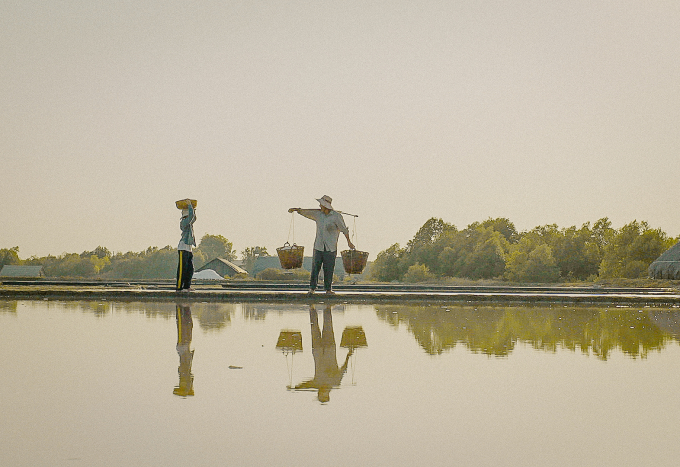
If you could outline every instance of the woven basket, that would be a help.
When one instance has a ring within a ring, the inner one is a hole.
[[[302,335],[300,331],[281,330],[276,346],[277,349],[285,350],[290,351],[303,351],[302,340]]]
[[[291,246],[287,241],[283,247],[277,248],[277,252],[282,269],[293,269],[302,267],[304,255],[304,247],[294,244]]]
[[[350,326],[352,327],[347,327],[343,330],[340,347],[344,348],[348,348],[355,349],[361,347],[367,347],[367,342],[365,334],[363,328],[360,326]]]
[[[356,250],[343,250],[341,254],[345,271],[348,274],[361,274],[366,266],[367,260],[369,254],[370,253]]]
[[[186,209],[188,208],[188,204],[186,200],[179,200],[177,201],[176,202],[176,208],[182,210],[182,209]],[[190,200],[190,201],[194,209],[197,205],[197,200]]]

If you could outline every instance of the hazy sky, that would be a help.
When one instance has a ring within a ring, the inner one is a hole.
[[[676,237],[680,232],[680,214],[675,209],[680,192],[680,1],[515,0],[273,1],[18,1],[0,0],[0,194],[4,203],[0,234],[0,249],[19,245],[21,257],[91,250],[100,244],[114,251],[139,251],[151,246],[177,245],[179,237],[177,198],[198,198],[196,234],[222,234],[233,242],[237,253],[248,246],[264,245],[272,252],[289,239],[290,207],[318,207],[315,198],[330,194],[337,209],[357,214],[357,247],[374,255],[396,242],[405,244],[429,217],[440,217],[460,228],[491,217],[508,217],[520,231],[553,222],[564,228],[609,216],[615,227],[642,219]],[[294,241],[311,249],[315,230],[312,222],[297,216]]]

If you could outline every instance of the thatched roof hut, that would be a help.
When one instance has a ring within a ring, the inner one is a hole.
[[[659,256],[655,261],[651,263],[648,269],[648,273],[649,277],[657,279],[663,279],[680,280],[680,242],[679,242]]]

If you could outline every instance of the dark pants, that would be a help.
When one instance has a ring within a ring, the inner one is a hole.
[[[179,256],[177,275],[176,290],[186,289],[190,288],[192,277],[194,272],[193,259],[193,253],[188,251],[178,250]]]
[[[311,274],[310,281],[310,289],[315,291],[318,280],[318,276],[323,265],[324,279],[324,288],[327,292],[331,290],[336,257],[336,251],[321,251],[315,249],[313,253]]]

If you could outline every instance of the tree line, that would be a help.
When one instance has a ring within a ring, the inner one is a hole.
[[[175,247],[167,246],[161,248],[151,247],[139,252],[114,253],[105,247],[99,246],[93,250],[80,253],[67,253],[57,256],[51,255],[40,257],[35,256],[22,260],[19,256],[19,247],[0,249],[0,268],[5,265],[42,265],[47,277],[119,279],[171,279],[175,277],[177,269],[177,251]],[[233,247],[233,243],[221,235],[205,234],[193,251],[195,269],[199,268],[214,258],[221,258],[231,261],[238,259]],[[268,255],[265,247],[250,247],[241,252],[245,265],[252,265],[257,257]]]
[[[518,232],[512,222],[506,218],[493,218],[471,224],[461,230],[439,218],[430,218],[403,248],[397,242],[378,254],[370,269],[372,278],[379,281],[419,282],[448,277],[475,279],[492,279],[521,282],[593,281],[599,278],[636,278],[647,277],[647,268],[659,255],[677,242],[680,238],[671,238],[659,229],[653,229],[645,222],[633,221],[615,230],[608,218],[603,218],[592,224],[586,223],[579,227],[560,228],[554,224],[539,226],[527,232]]]
[[[370,268],[368,278],[383,282],[419,282],[449,278],[490,279],[514,282],[590,281],[609,278],[641,278],[647,276],[647,268],[659,255],[677,242],[680,238],[672,238],[659,229],[653,229],[645,222],[633,221],[615,230],[607,217],[592,224],[588,222],[579,227],[560,228],[555,224],[545,225],[520,233],[508,218],[490,218],[482,222],[475,222],[460,230],[440,218],[430,218],[403,247],[397,243],[378,253]],[[140,252],[113,253],[100,245],[92,251],[20,259],[18,247],[0,249],[0,267],[6,264],[42,265],[48,277],[98,278],[107,279],[170,279],[176,277],[177,253],[174,247],[150,247]],[[194,251],[194,264],[197,269],[216,257],[232,261],[238,258],[232,243],[225,236],[205,234]],[[269,256],[266,247],[254,246],[240,251],[244,269],[251,271],[258,257]]]

